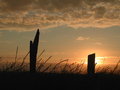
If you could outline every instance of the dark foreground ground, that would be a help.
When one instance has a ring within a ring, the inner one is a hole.
[[[58,89],[62,90],[66,89],[67,90],[120,90],[120,77],[119,75],[105,74],[97,74],[93,76],[84,75],[68,74],[52,74],[35,73],[31,73],[27,72],[23,73],[7,72],[0,72],[0,90],[46,90],[44,89],[50,90],[54,90],[52,89],[58,90]]]

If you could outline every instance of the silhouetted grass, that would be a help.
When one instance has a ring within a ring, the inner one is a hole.
[[[44,54],[45,50],[41,52],[38,58],[37,63],[37,72],[35,73],[30,73],[29,70],[26,69],[26,67],[29,67],[29,63],[26,63],[25,61],[29,55],[29,52],[25,55],[20,63],[17,62],[17,58],[18,50],[15,52],[17,52],[15,56],[15,61],[10,63],[6,63],[4,66],[4,68],[0,69],[0,84],[2,89],[3,87],[3,90],[8,89],[21,89],[19,90],[27,89],[38,90],[43,89],[43,90],[48,88],[49,86],[49,89],[55,89],[57,90],[57,88],[64,89],[66,88],[68,90],[68,89],[77,90],[90,90],[88,89],[95,90],[120,90],[119,84],[120,78],[120,69],[118,69],[118,66],[120,62],[117,63],[113,70],[112,71],[109,67],[103,68],[96,68],[99,70],[96,70],[96,74],[92,76],[90,76],[86,74],[82,74],[82,72],[84,68],[84,62],[83,62],[80,64],[76,63],[72,63],[70,64],[68,59],[64,60],[62,60],[59,62],[55,64],[47,63],[51,60],[52,56],[48,57],[46,60],[41,57]],[[2,61],[1,62],[2,64]],[[115,73],[116,72],[118,73]]]
[[[35,72],[37,73],[23,72],[0,72],[0,87],[4,89],[1,90],[5,90],[6,88],[10,90],[14,88],[16,90],[16,89],[19,90],[27,89],[34,90],[38,90],[53,89],[51,90],[55,89],[60,88],[58,89],[77,90],[120,90],[119,84],[120,78],[120,76],[118,75],[103,73],[98,73],[93,76],[90,76],[86,74],[84,75],[80,74],[66,73],[41,73]]]
[[[55,64],[49,63],[47,63],[51,60],[52,56],[48,57],[46,60],[42,58],[42,56],[45,52],[45,49],[38,55],[37,60],[37,72],[42,72],[42,73],[46,72],[53,73],[71,73],[78,74],[82,74],[82,73],[84,69],[85,62],[81,60],[81,63],[77,64],[79,63],[75,63],[75,62],[70,64],[68,61],[70,60],[68,59],[62,60],[59,62]],[[1,73],[2,71],[5,72],[24,72],[29,71],[29,63],[25,63],[27,62],[25,61],[29,55],[30,53],[30,51],[28,51],[26,55],[25,55],[21,61],[21,63],[17,61],[18,57],[18,46],[17,46],[15,55],[15,59],[14,62],[5,63],[3,67],[1,68],[0,69]],[[113,69],[113,70],[108,67],[101,68],[97,68],[96,71],[96,73],[100,73],[98,72],[105,73],[109,73],[116,74],[114,73],[120,74],[120,70],[119,67],[120,59],[118,62]],[[0,57],[0,61],[2,61],[2,57]]]

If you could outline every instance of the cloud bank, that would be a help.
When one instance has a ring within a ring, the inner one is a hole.
[[[64,25],[74,28],[87,27],[92,27],[103,28],[115,26],[120,26],[120,0],[0,0],[0,30],[32,30],[35,28],[50,28],[59,26]]]
[[[87,37],[83,37],[81,36],[76,39],[77,40],[84,41],[85,40],[89,40],[91,38]]]

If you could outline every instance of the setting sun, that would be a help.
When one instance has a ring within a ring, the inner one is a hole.
[[[103,60],[101,59],[104,57],[96,57],[95,60],[95,64],[99,65],[97,64],[103,64]]]
[[[99,65],[102,64],[103,64],[103,57],[96,57],[95,60],[95,64]],[[85,64],[88,64],[87,58],[85,61]]]

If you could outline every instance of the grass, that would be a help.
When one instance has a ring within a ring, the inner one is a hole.
[[[120,90],[119,84],[120,78],[120,76],[118,75],[108,74],[102,73],[98,73],[93,76],[92,77],[86,74],[84,75],[80,74],[60,73],[39,73],[21,72],[17,73],[19,72],[0,72],[0,84],[2,89],[3,87],[3,90],[7,89],[24,90],[22,89],[38,90],[43,89],[41,90],[50,89],[65,89],[70,90],[68,89],[77,90],[109,90]]]
[[[29,67],[29,63],[24,63],[27,61],[25,61],[29,55],[29,52],[24,56],[21,63],[17,62],[18,54],[18,46],[16,50],[15,58],[14,62],[10,63],[6,63],[0,70],[0,83],[1,87],[4,90],[9,88],[10,89],[21,89],[19,90],[27,89],[38,90],[43,88],[43,90],[48,88],[51,89],[65,89],[65,88],[68,90],[68,89],[79,90],[79,89],[86,90],[92,89],[93,90],[120,90],[119,84],[120,78],[120,71],[118,67],[120,61],[117,63],[113,70],[109,70],[111,69],[109,67],[103,68],[98,68],[96,69],[97,73],[95,75],[91,76],[90,76],[86,74],[82,74],[82,73],[84,69],[84,62],[81,62],[81,64],[75,63],[68,63],[69,61],[69,59],[62,60],[59,62],[55,64],[47,63],[51,60],[52,56],[48,57],[45,61],[42,57],[43,53],[44,55],[45,50],[44,50],[38,55],[37,62],[37,72],[35,73],[30,73],[29,70],[26,69],[26,67]],[[2,56],[0,59],[1,65],[2,63]]]
[[[68,64],[69,59],[62,60],[59,62],[55,64],[48,63],[52,57],[52,56],[49,57],[45,60],[43,60],[42,56],[45,52],[45,50],[44,50],[38,55],[37,60],[37,72],[42,72],[42,73],[46,72],[53,73],[71,73],[78,74],[82,74],[82,73],[84,70],[84,61],[80,61],[82,62],[80,64],[76,63],[75,62],[70,64],[69,62]],[[30,53],[31,52],[27,52],[27,53],[23,58],[21,63],[17,62],[18,54],[18,46],[17,46],[15,55],[15,59],[14,62],[11,63],[10,61],[8,64],[8,62],[4,64],[5,65],[1,68],[0,69],[1,72],[24,72],[29,71],[28,68],[29,70],[29,63],[25,63],[25,61],[29,55]],[[96,69],[96,72],[99,73],[99,72],[104,73],[116,74],[120,75],[120,71],[119,66],[120,60],[119,60],[113,69],[113,70],[108,67],[104,68],[100,68],[102,67]],[[2,57],[0,57],[0,61],[2,65]],[[27,67],[28,69],[26,69]]]
[[[47,63],[51,60],[52,56],[51,56],[46,59],[42,58],[42,56],[45,52],[45,50],[44,50],[38,55],[37,60],[37,65],[36,63],[37,69],[36,67],[37,72],[29,72],[29,63],[26,63],[26,60],[30,53],[30,51],[25,55],[21,61],[22,62],[18,62],[18,53],[19,49],[17,45],[14,62],[6,62],[0,69],[0,89],[3,90],[7,89],[8,90],[13,90],[13,89],[17,90],[21,90],[25,89],[28,90],[33,89],[31,90],[57,89],[63,89],[70,90],[68,89],[77,90],[120,90],[119,84],[120,78],[120,71],[119,67],[120,59],[114,68],[113,69],[113,70],[108,67],[106,68],[98,68],[96,69],[96,73],[93,75],[83,74],[85,68],[84,67],[85,63],[81,61],[81,63],[75,63],[75,62],[70,64],[69,61],[69,59],[62,60],[59,62],[55,64]],[[2,59],[4,58],[0,57],[0,64],[4,64],[2,62]],[[97,64],[94,65],[97,66]]]

